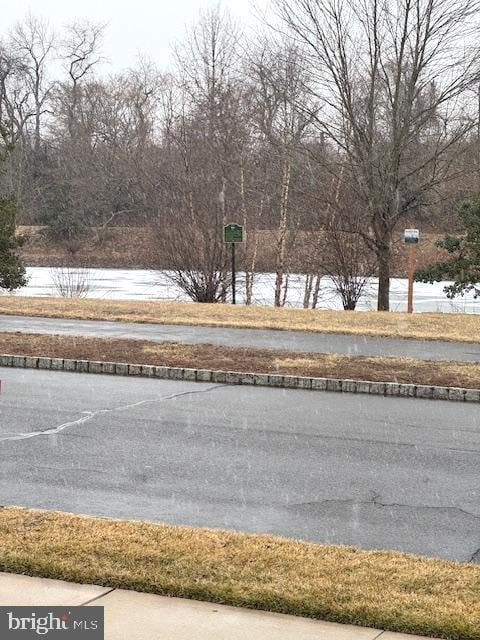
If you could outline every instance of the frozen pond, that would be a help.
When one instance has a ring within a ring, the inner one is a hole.
[[[184,301],[189,299],[168,277],[168,272],[156,272],[149,270],[87,269],[88,291],[87,297],[123,300],[171,300]],[[480,299],[474,301],[473,294],[453,301],[447,299],[442,289],[447,283],[426,284],[414,283],[414,307],[416,311],[432,311],[474,313],[480,313]],[[59,294],[54,282],[52,269],[45,267],[27,268],[29,279],[28,286],[18,291],[16,295],[33,296],[54,296]],[[261,305],[273,305],[274,291],[274,274],[257,274],[254,286],[254,303]],[[290,275],[287,300],[287,307],[302,307],[303,301],[305,275]],[[406,311],[407,280],[392,278],[391,303],[392,311]],[[342,309],[340,300],[333,290],[331,281],[326,277],[322,279],[320,308]],[[376,291],[377,284],[376,279],[371,279],[368,289],[358,305],[358,310],[368,310],[375,309]],[[238,274],[238,302],[242,302],[243,286],[243,275]]]

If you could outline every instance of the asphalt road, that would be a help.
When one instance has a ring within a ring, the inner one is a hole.
[[[158,342],[171,341],[186,343],[210,343],[231,346],[284,349],[316,353],[332,353],[379,356],[402,356],[430,360],[451,360],[480,362],[480,344],[395,339],[334,334],[323,334],[307,332],[226,328],[113,322],[105,321],[87,321],[15,316],[0,316],[0,331],[19,331],[37,333],[49,333],[117,338],[131,338],[144,339]]]
[[[256,532],[268,532],[317,542],[354,544],[366,548],[398,549],[419,554],[480,562],[480,423],[477,405],[249,387],[241,387],[1,368],[2,390],[0,397],[0,503],[137,519]]]

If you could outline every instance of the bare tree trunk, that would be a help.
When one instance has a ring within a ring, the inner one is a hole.
[[[242,223],[244,228],[245,256],[245,304],[249,306],[252,302],[252,296],[254,276],[254,268],[256,260],[258,244],[257,233],[249,234],[248,221],[245,192],[245,179],[244,160],[242,155],[240,166],[240,191],[242,218]],[[252,257],[249,262],[248,251],[252,237],[253,237],[253,248]]]
[[[314,276],[313,274],[306,274],[304,294],[303,307],[304,308],[308,309],[310,305],[310,302],[312,291]]]
[[[477,112],[476,116],[477,122],[477,164],[477,189],[480,193],[480,84],[478,84],[477,89]]]
[[[389,244],[382,246],[382,250],[378,254],[378,298],[377,311],[390,311],[390,274],[391,252],[391,248]]]
[[[253,294],[253,287],[255,275],[256,264],[258,253],[259,239],[258,226],[258,220],[262,220],[264,212],[267,187],[268,183],[268,169],[266,164],[264,168],[263,185],[260,198],[258,213],[255,214],[255,227],[253,235],[253,249],[249,264],[246,264],[246,275],[247,273],[246,283],[245,304],[249,305],[252,304]]]
[[[287,240],[288,222],[288,202],[291,172],[291,163],[289,158],[284,161],[282,185],[282,193],[280,215],[279,233],[277,245],[277,258],[274,306],[278,307],[281,306],[281,293],[285,267],[285,260]]]
[[[41,112],[42,108],[40,99],[39,94],[38,82],[37,80],[35,90],[35,122],[34,145],[34,157],[35,163],[38,163],[40,154],[41,146]]]
[[[321,277],[322,277],[320,273],[316,274],[316,278],[313,296],[312,303],[312,309],[316,308],[318,304],[320,291]]]
[[[223,177],[222,184],[222,190],[219,197],[221,209],[222,217],[222,232],[227,223],[226,212],[226,204],[225,200],[226,196],[226,181]],[[221,275],[222,282],[221,289],[221,302],[225,303],[227,299],[228,279],[227,272],[224,268]],[[223,258],[222,263],[226,265],[227,261],[226,254],[227,246],[224,242],[222,245],[222,254]]]
[[[252,305],[253,288],[255,273],[256,262],[258,250],[258,233],[254,232],[253,250],[252,257],[250,263],[246,268],[246,274],[245,297],[245,305]]]
[[[286,303],[288,291],[289,278],[289,274],[287,273],[286,273],[284,281],[283,289],[283,293],[280,306],[284,307]]]

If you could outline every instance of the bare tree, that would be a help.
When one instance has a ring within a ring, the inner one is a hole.
[[[79,21],[67,26],[58,43],[58,54],[64,66],[67,78],[57,83],[53,98],[55,117],[49,129],[50,148],[55,150],[44,164],[45,182],[39,204],[39,221],[47,226],[44,231],[53,241],[67,240],[70,253],[75,253],[79,238],[91,235],[92,215],[102,204],[96,186],[103,180],[98,170],[99,155],[94,154],[98,140],[98,110],[96,101],[100,93],[94,76],[95,66],[101,61],[100,46],[104,26]]]
[[[299,109],[299,104],[308,100],[308,93],[307,89],[308,79],[302,54],[299,49],[283,41],[272,47],[266,42],[260,49],[254,62],[258,86],[258,120],[259,128],[269,145],[269,151],[274,154],[279,169],[278,220],[276,258],[276,272],[274,302],[275,306],[282,306],[288,284],[285,277],[286,273],[288,246],[293,244],[293,232],[298,223],[298,216],[294,216],[291,206],[292,173],[300,151],[300,146],[307,133],[312,117],[303,107]]]
[[[0,44],[0,119],[11,142],[16,143],[20,140],[26,145],[28,136],[27,126],[34,115],[30,99],[31,95],[25,76],[25,69],[23,63],[8,46]]]
[[[248,225],[249,219],[246,195],[246,158],[250,133],[246,124],[244,85],[240,82],[240,67],[237,47],[239,36],[235,25],[228,16],[217,8],[201,14],[198,24],[191,30],[187,43],[177,49],[179,73],[176,90],[169,94],[166,141],[170,159],[168,187],[164,192],[170,203],[171,218],[161,227],[170,240],[166,249],[175,268],[175,280],[192,298],[192,292],[196,300],[226,301],[229,278],[227,270],[227,255],[222,236],[223,226],[239,217]],[[191,238],[195,238],[195,244],[183,241],[187,229]]]
[[[27,187],[30,192],[34,191],[30,175],[29,150],[30,146],[29,133],[29,125],[34,115],[34,111],[31,103],[31,94],[23,63],[7,45],[0,44],[0,125],[2,129],[2,136],[7,139],[14,147],[13,151],[9,154],[0,177],[1,183],[7,186],[8,191],[15,193],[18,202],[22,201],[22,194]]]
[[[295,41],[304,49],[316,74],[315,92],[323,102],[325,109],[315,118],[320,131],[334,142],[354,182],[365,212],[364,239],[377,255],[379,281],[378,310],[389,310],[389,287],[393,232],[401,220],[418,212],[441,182],[448,179],[452,152],[457,144],[475,125],[474,120],[466,116],[464,92],[478,81],[479,52],[476,43],[476,19],[480,5],[477,0],[401,0],[397,2],[374,0],[274,0],[278,13]]]
[[[41,19],[30,15],[22,22],[17,23],[11,33],[10,38],[12,45],[12,50],[18,61],[22,66],[25,75],[27,87],[32,99],[32,115],[34,119],[34,132],[33,136],[34,144],[34,159],[37,164],[41,146],[42,117],[49,111],[48,102],[53,91],[54,83],[48,79],[48,62],[54,47],[54,36],[47,23]]]
[[[68,77],[68,85],[70,97],[68,109],[67,127],[71,137],[75,134],[75,127],[78,123],[77,108],[81,95],[81,82],[89,76],[103,59],[100,52],[105,28],[104,24],[97,24],[85,20],[74,22],[67,26],[65,34],[59,45],[59,52],[64,64]]]

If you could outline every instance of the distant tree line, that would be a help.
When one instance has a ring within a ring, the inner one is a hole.
[[[275,248],[275,306],[285,305],[292,257],[301,241],[306,258],[304,307],[318,306],[322,276],[331,276],[346,309],[354,309],[369,275],[379,276],[378,310],[388,310],[393,234],[407,224],[445,230],[459,227],[456,203],[480,192],[480,135],[479,112],[480,60],[476,22],[480,0],[273,0],[275,17],[260,36],[249,37],[220,9],[205,12],[175,51],[175,68],[167,73],[141,58],[135,68],[107,75],[101,73],[103,26],[80,20],[55,34],[42,19],[30,16],[13,27],[0,44],[0,121],[4,131],[3,146],[11,146],[1,179],[2,196],[18,203],[18,223],[42,226],[50,240],[66,242],[73,252],[81,241],[99,242],[112,225],[149,226],[158,237],[158,248],[171,267],[174,279],[195,301],[226,301],[229,287],[228,255],[222,240],[222,225],[234,221],[244,225],[246,241],[241,248],[246,302],[250,304],[259,256],[259,231],[269,231]]]

